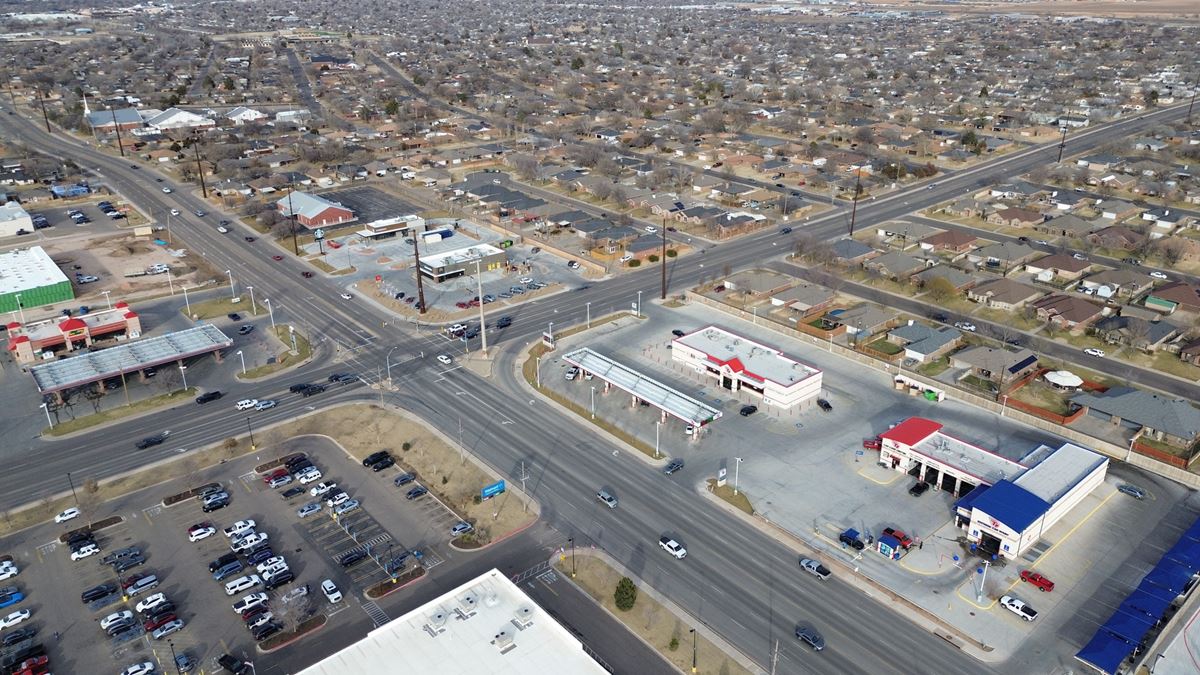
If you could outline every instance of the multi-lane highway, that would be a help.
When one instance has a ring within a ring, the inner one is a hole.
[[[202,220],[190,215],[172,227],[193,254],[206,256],[220,269],[231,269],[240,285],[254,285],[258,298],[272,297],[278,321],[306,321],[318,335],[356,349],[341,355],[361,372],[379,367],[393,349],[392,378],[402,386],[385,400],[413,412],[452,436],[458,435],[459,409],[480,413],[460,418],[473,452],[512,480],[522,461],[535,478],[529,488],[543,506],[543,518],[566,535],[595,542],[768,669],[776,639],[781,643],[777,672],[979,672],[987,669],[920,627],[881,607],[841,582],[815,584],[797,574],[795,555],[786,547],[713,508],[694,488],[701,475],[686,472],[675,481],[615,450],[606,439],[529,396],[512,376],[513,349],[503,354],[493,378],[481,378],[462,368],[443,369],[431,358],[428,337],[389,325],[393,317],[367,301],[342,302],[335,278],[300,279],[303,264],[289,257],[273,263],[269,242],[245,243],[239,235],[217,233],[214,215]],[[26,459],[0,475],[0,494],[6,504],[59,491],[66,470],[103,477],[243,432],[244,420],[223,408],[182,406],[69,440],[30,442]],[[49,136],[21,116],[0,116],[0,131],[39,150],[72,160],[101,174],[117,190],[145,210],[210,208],[183,188],[165,196],[151,174],[62,135]],[[514,326],[489,340],[494,345],[519,344],[537,335],[550,320],[560,327],[582,321],[588,301],[595,311],[628,306],[642,290],[646,301],[657,293],[658,270],[651,268],[548,298],[517,311]],[[1021,172],[1053,158],[1054,149],[1040,148],[955,175],[928,189],[911,190],[860,205],[859,223],[880,222]],[[773,232],[757,234],[676,263],[670,276],[677,289],[724,268],[757,264],[786,250],[790,243]],[[256,417],[257,424],[282,420],[308,407],[355,399],[377,400],[378,394],[353,387],[306,400],[291,400],[283,393],[292,382],[315,380],[345,364],[317,363],[272,384],[285,404]],[[1096,146],[1179,113],[1167,110],[1076,136],[1074,151]],[[789,631],[798,619],[819,624],[832,647],[818,656],[798,648]],[[846,227],[844,210],[796,228],[821,239],[838,236]],[[657,552],[655,541],[664,530],[679,533],[691,554],[678,562]],[[601,483],[618,487],[622,506],[616,511],[595,508],[592,495]],[[173,432],[168,443],[142,452],[133,449],[134,440],[164,429]]]

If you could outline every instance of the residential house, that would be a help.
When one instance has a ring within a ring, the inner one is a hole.
[[[737,183],[725,183],[712,189],[709,194],[709,198],[724,203],[737,205],[743,203],[748,197],[751,194],[758,191],[758,187]]]
[[[1181,360],[1200,367],[1200,337],[1189,341],[1182,345],[1179,354]]]
[[[1122,225],[1112,225],[1089,234],[1086,238],[1092,244],[1110,249],[1131,251],[1139,248],[1148,240],[1145,235]]]
[[[1141,435],[1182,447],[1191,447],[1200,435],[1200,411],[1187,400],[1170,398],[1164,395],[1126,387],[1114,387],[1102,393],[1081,393],[1071,397],[1071,402],[1085,409],[1089,416],[1108,422],[1117,430],[1128,424],[1137,427]]]
[[[1061,294],[1052,294],[1032,303],[1040,319],[1051,322],[1056,327],[1074,332],[1081,331],[1104,314],[1103,307],[1078,296]]]
[[[826,316],[827,319],[846,326],[848,334],[856,336],[855,340],[862,340],[887,328],[896,316],[895,312],[869,303],[862,303],[841,312],[836,316]]]
[[[947,326],[931,326],[910,320],[906,325],[895,328],[888,332],[887,341],[904,348],[904,357],[922,363],[935,360],[947,354],[958,346],[963,338],[960,330]]]
[[[1033,287],[1008,278],[999,278],[978,285],[970,289],[967,294],[968,299],[986,306],[1002,310],[1010,311],[1018,309],[1042,295],[1041,291]]]
[[[1172,338],[1179,334],[1177,327],[1167,321],[1153,322],[1141,318],[1121,316],[1109,316],[1096,321],[1092,327],[1092,332],[1107,343],[1117,345],[1125,345],[1148,352],[1156,351]]]
[[[829,306],[837,296],[832,289],[813,283],[802,281],[798,285],[776,294],[771,297],[771,304],[778,307],[785,307],[796,312],[803,317],[823,310]]]
[[[1092,232],[1105,226],[1108,223],[1101,223],[1085,220],[1074,214],[1067,214],[1047,220],[1036,226],[1036,230],[1055,236],[1060,236],[1075,239],[1081,239]]]
[[[1108,300],[1119,298],[1135,298],[1153,287],[1153,280],[1148,274],[1132,269],[1120,268],[1118,269],[1106,269],[1088,276],[1080,282],[1079,288],[1089,291],[1098,298]]]
[[[934,252],[944,252],[956,254],[964,253],[972,249],[977,239],[974,235],[957,230],[948,230],[931,235],[921,240],[920,245],[923,250]]]
[[[925,238],[942,231],[921,223],[901,221],[888,221],[876,227],[877,234],[887,242],[903,250],[917,244]]]
[[[247,107],[239,106],[227,112],[224,116],[235,124],[240,125],[265,119],[269,116],[264,113]]]
[[[1125,162],[1124,158],[1116,155],[1108,154],[1095,154],[1076,159],[1076,165],[1095,172],[1104,172],[1115,169]]]
[[[1093,263],[1061,253],[1057,253],[1042,257],[1037,260],[1025,264],[1025,270],[1033,275],[1038,281],[1051,282],[1056,277],[1065,281],[1075,281],[1081,278],[1085,272],[1089,270]]]
[[[1128,202],[1116,199],[1106,199],[1096,204],[1095,208],[1101,215],[1105,219],[1116,221],[1120,221],[1138,216],[1142,212],[1142,208]]]
[[[1009,271],[1027,262],[1037,256],[1041,255],[1040,251],[1022,243],[1007,241],[982,247],[968,253],[967,258],[970,263],[1005,274]]]
[[[942,208],[943,212],[951,216],[965,218],[984,218],[986,215],[990,206],[987,202],[983,202],[975,199],[967,198],[961,198]]]
[[[1050,197],[1048,201],[1052,205],[1059,211],[1072,211],[1086,204],[1090,203],[1090,198],[1073,191],[1067,191],[1063,190]]]
[[[853,239],[844,238],[833,243],[831,247],[833,254],[838,261],[847,264],[860,264],[870,257],[878,255],[878,251],[863,243]]]
[[[790,279],[786,276],[770,272],[758,270],[744,270],[729,277],[723,282],[727,289],[757,296],[772,296],[786,290],[790,284]]]
[[[1133,140],[1133,150],[1157,152],[1165,149],[1170,145],[1166,142],[1158,139],[1146,137],[1141,137]]]
[[[1014,207],[1008,207],[997,210],[986,217],[987,222],[997,225],[1011,227],[1035,227],[1046,220],[1042,213],[1026,209]]]
[[[1186,282],[1180,281],[1168,283],[1150,292],[1144,302],[1145,306],[1168,314],[1178,310],[1193,313],[1200,312],[1200,287],[1192,285]]]
[[[940,264],[928,268],[910,277],[910,282],[922,287],[926,287],[931,282],[936,279],[946,279],[957,292],[961,292],[974,285],[977,281],[976,277],[948,265]]]
[[[969,374],[997,385],[1003,391],[1010,384],[1036,369],[1038,365],[1038,358],[1031,350],[1024,348],[1014,350],[984,346],[976,346],[959,351],[950,357],[950,367],[966,370],[964,375]]]
[[[925,261],[900,251],[892,251],[867,260],[862,264],[865,269],[873,270],[890,279],[907,279],[926,267]]]

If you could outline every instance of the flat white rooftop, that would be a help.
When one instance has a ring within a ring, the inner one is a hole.
[[[431,268],[450,267],[472,262],[485,257],[503,253],[503,249],[484,243],[479,243],[466,248],[462,248],[436,254],[421,257],[421,266]]]
[[[300,671],[299,675],[379,675],[407,670],[402,664],[413,664],[416,671],[446,675],[604,674],[608,672],[585,653],[581,642],[540,608],[520,588],[494,569],[372,631],[363,639]]]
[[[674,342],[690,347],[707,355],[709,360],[718,365],[730,364],[734,371],[748,375],[755,379],[772,381],[784,387],[788,387],[821,372],[803,363],[785,356],[782,351],[753,341],[715,326],[710,326],[678,338]]]
[[[1094,471],[1099,465],[1108,462],[1107,458],[1095,452],[1074,444],[1068,443],[1050,453],[1047,457],[1015,479],[1013,483],[1051,504],[1055,503],[1078,483]]]
[[[721,411],[686,395],[664,384],[588,348],[580,348],[562,356],[565,361],[595,375],[621,389],[654,405],[689,424],[698,426],[710,423],[722,416]]]
[[[994,453],[938,431],[925,438],[912,447],[915,452],[945,464],[967,474],[978,478],[991,485],[1005,479],[1012,479],[1026,470],[1024,466]]]
[[[0,254],[0,294],[17,293],[27,290],[70,281],[67,277],[41,246],[33,246],[27,249],[17,249]]]

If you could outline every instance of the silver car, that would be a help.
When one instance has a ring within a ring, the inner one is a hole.
[[[304,518],[318,512],[322,509],[321,503],[317,501],[310,502],[301,507],[297,512],[297,517]]]

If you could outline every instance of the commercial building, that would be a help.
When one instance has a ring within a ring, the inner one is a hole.
[[[954,504],[956,525],[965,531],[968,539],[988,554],[1015,559],[1040,540],[1042,536],[1103,481],[1107,470],[1108,458],[1069,442],[1056,449],[1042,445],[1015,462],[944,433],[941,424],[927,419],[914,417],[905,420],[881,435],[880,463],[961,498]]]
[[[24,324],[13,322],[8,324],[8,348],[18,363],[27,363],[54,358],[60,348],[67,352],[93,347],[95,339],[122,335],[128,339],[139,338],[141,333],[140,317],[123,302],[118,302],[112,309],[100,310],[77,316],[53,318]]]
[[[337,202],[331,201],[318,196],[297,191],[277,200],[276,206],[281,215],[285,217],[295,216],[297,222],[307,228],[312,229],[336,226],[355,221],[357,217],[353,210]]]
[[[374,674],[397,672],[397,663],[424,664],[424,670],[444,675],[526,675],[530,673],[569,673],[573,675],[603,674],[609,672],[590,656],[581,641],[538,607],[530,597],[497,570],[493,569],[373,630],[364,638],[300,671],[298,675],[344,675],[348,673]]]
[[[764,404],[785,409],[807,404],[814,404],[822,388],[822,371],[786,356],[779,350],[753,341],[715,326],[709,326],[672,341],[672,359],[692,369],[701,376],[715,379],[720,387],[734,392],[747,390],[761,397]]]
[[[19,249],[0,253],[0,313],[14,313],[14,319],[23,314],[22,310],[74,299],[72,284],[58,266],[40,246],[34,246],[27,249]]]
[[[32,233],[34,229],[30,216],[19,203],[10,201],[0,206],[0,237],[16,236],[19,232]]]
[[[416,215],[410,214],[408,215],[385,219],[376,220],[365,224],[363,228],[355,233],[361,237],[374,240],[391,238],[400,235],[407,235],[412,232],[419,232],[426,227],[426,220]]]
[[[422,256],[420,260],[420,273],[426,278],[436,283],[473,273],[475,272],[477,260],[481,271],[501,269],[507,265],[507,255],[505,251],[492,245],[480,243],[469,247],[431,255]]]

